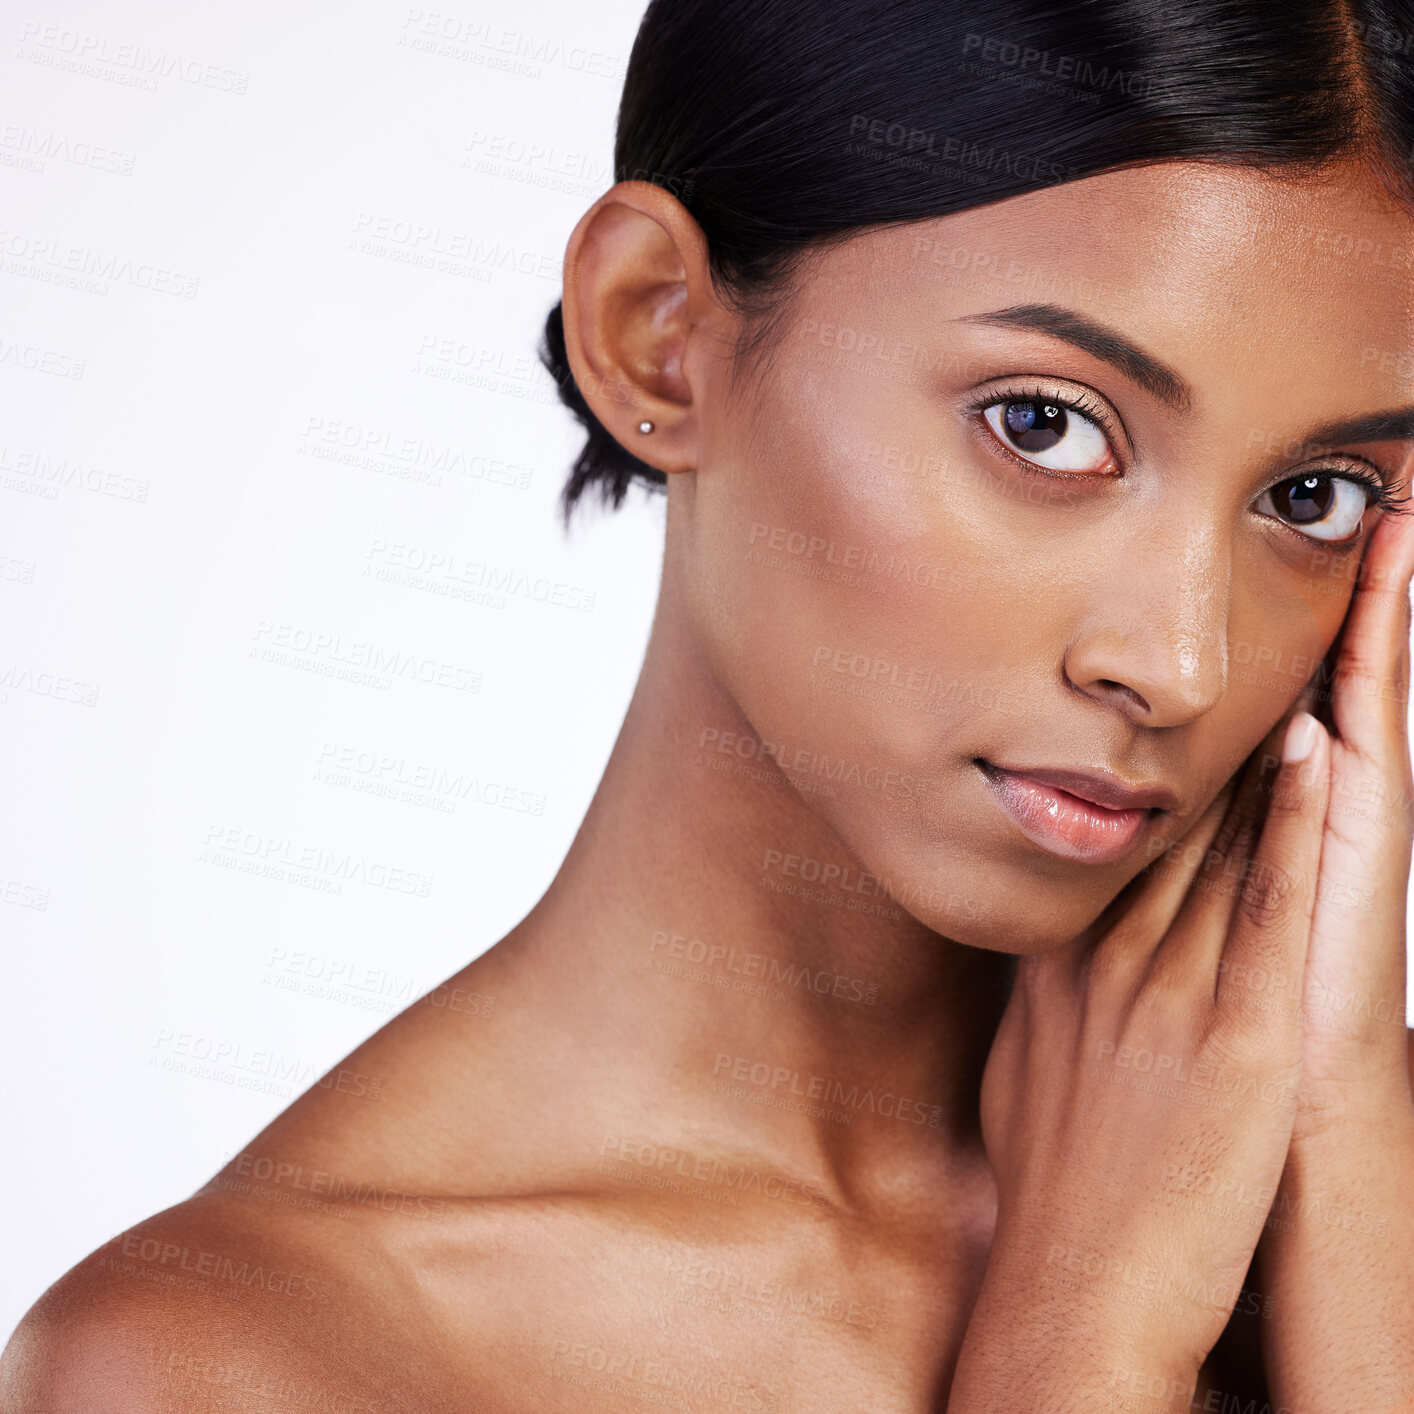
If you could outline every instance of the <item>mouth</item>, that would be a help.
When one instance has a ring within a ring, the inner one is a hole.
[[[1004,812],[1029,840],[1058,857],[1097,864],[1115,862],[1133,849],[1149,820],[1177,806],[1176,797],[1164,787],[1126,784],[1117,777],[1059,769],[1002,766],[980,757],[973,759]]]

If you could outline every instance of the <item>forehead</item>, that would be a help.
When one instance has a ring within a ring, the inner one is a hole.
[[[937,320],[1039,300],[1064,306],[1116,326],[1176,367],[1199,389],[1239,377],[1245,389],[1281,382],[1290,396],[1308,390],[1324,402],[1374,404],[1405,398],[1414,383],[1414,215],[1394,202],[1360,169],[1341,164],[1306,182],[1215,163],[1171,162],[1099,175],[942,218],[868,233],[834,252],[872,285],[871,294],[911,301],[922,319]]]

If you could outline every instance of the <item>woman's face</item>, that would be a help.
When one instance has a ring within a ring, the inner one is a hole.
[[[1356,172],[1310,186],[1205,164],[1177,163],[1093,177],[950,217],[867,233],[811,254],[766,356],[753,356],[733,381],[728,362],[689,342],[683,370],[699,389],[701,454],[694,475],[670,477],[669,562],[714,669],[805,800],[918,919],[955,940],[1010,952],[1036,952],[1075,937],[1153,856],[1183,834],[1320,669],[1344,618],[1381,483],[1404,495],[1413,427],[1349,426],[1414,403],[1414,230],[1409,219]],[[1043,772],[1082,772],[1085,782],[1033,780]],[[1058,787],[1098,797],[1089,807]]]

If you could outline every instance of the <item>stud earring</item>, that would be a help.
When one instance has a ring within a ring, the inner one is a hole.
[[[655,430],[655,425],[652,421],[644,420],[638,424],[638,431],[642,434],[649,434]]]

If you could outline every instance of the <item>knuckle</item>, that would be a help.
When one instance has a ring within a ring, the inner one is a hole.
[[[1246,790],[1236,799],[1223,819],[1212,843],[1210,853],[1222,857],[1229,857],[1235,852],[1240,852],[1250,845],[1255,833],[1257,806],[1255,791]]]
[[[1299,1062],[1301,1027],[1298,1013],[1286,1000],[1274,997],[1264,989],[1238,981],[1229,981],[1220,987],[1218,999],[1212,1011],[1204,1043],[1205,1049],[1231,1070],[1261,1077],[1295,1059]]]
[[[1208,1030],[1202,1049],[1206,1063],[1220,1074],[1248,1075],[1258,1073],[1272,1058],[1271,1022],[1257,1008],[1242,1002],[1229,999],[1215,1015]]]
[[[1295,876],[1289,870],[1271,860],[1258,858],[1246,872],[1239,889],[1238,912],[1243,922],[1260,931],[1270,931],[1278,927],[1292,916],[1297,892]]]

